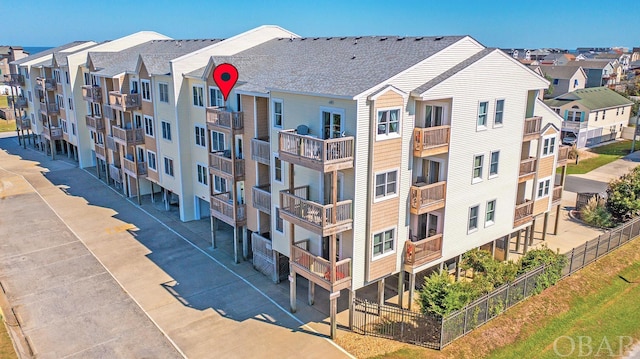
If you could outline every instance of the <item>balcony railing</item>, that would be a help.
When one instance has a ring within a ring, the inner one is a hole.
[[[405,264],[410,272],[413,272],[413,270],[442,256],[442,248],[443,234],[436,234],[434,235],[415,242],[407,241],[405,245]]]
[[[118,110],[127,111],[140,108],[141,104],[140,99],[140,94],[124,94],[119,91],[109,91],[109,102],[112,108]]]
[[[252,201],[253,207],[262,211],[268,214],[272,213],[271,212],[271,198],[270,185],[264,186],[254,186],[252,189]]]
[[[541,128],[542,121],[542,117],[538,116],[534,116],[536,117],[526,118],[524,122],[524,126],[523,141],[527,141],[535,138],[539,136]]]
[[[421,183],[411,186],[410,192],[411,214],[423,214],[444,207],[446,194],[446,180],[432,184],[423,184]]]
[[[47,103],[40,103],[40,112],[46,115],[55,115],[59,113],[59,109],[57,104],[53,103],[45,104]]]
[[[115,113],[113,109],[110,105],[105,104],[104,106],[103,104],[103,111],[102,109],[103,115],[104,117],[110,121],[114,121],[116,120]]]
[[[560,147],[559,145],[558,155],[557,166],[563,166],[567,164],[570,152],[572,147],[571,146],[561,145]]]
[[[49,127],[44,127],[42,134],[44,137],[50,140],[57,140],[62,138],[63,134],[62,128],[58,127],[54,127],[48,128]]]
[[[299,135],[293,130],[279,131],[279,155],[281,160],[313,169],[325,172],[349,168],[353,167],[354,155],[354,137],[344,137],[324,140],[305,135]]]
[[[271,150],[269,141],[261,139],[253,138],[251,141],[251,156],[254,161],[265,164],[266,165],[270,165]]]
[[[112,164],[109,164],[109,174],[110,178],[117,182],[122,182],[122,173],[120,168]]]
[[[123,163],[123,168],[125,173],[135,178],[144,177],[147,173],[147,168],[145,162],[139,162],[137,163],[133,160],[127,159],[129,158],[124,158]]]
[[[235,203],[228,192],[212,195],[210,198],[210,207],[212,216],[213,216],[232,226],[235,226],[243,223],[246,219],[245,214],[246,209],[245,204],[241,204]]]
[[[450,133],[450,126],[446,125],[447,126],[441,126],[425,128],[414,128],[414,156],[423,157],[440,154],[448,152]]]
[[[106,160],[106,151],[104,145],[105,144],[100,144],[96,143],[95,145],[95,149],[96,157],[103,159],[101,160]]]
[[[17,109],[23,109],[29,106],[26,98],[19,96],[9,96],[8,101],[9,101],[9,105]]]
[[[6,85],[15,87],[20,86],[24,86],[25,84],[24,76],[20,74],[5,74],[4,77],[4,82]]]
[[[220,107],[206,107],[206,118],[207,124],[211,127],[220,128],[226,130],[243,130],[243,112],[232,112]]]
[[[537,161],[535,157],[531,157],[520,161],[519,174],[519,181],[525,181],[533,178],[535,174],[536,170],[536,163]]]
[[[281,216],[286,220],[323,236],[326,236],[345,231],[351,229],[353,224],[352,209],[352,200],[347,200],[341,201],[335,204],[328,204],[324,205],[308,199],[309,191],[309,186],[295,187],[293,192],[286,190],[280,191],[280,202]]]
[[[18,125],[20,128],[21,129],[30,129],[31,127],[31,123],[29,118],[25,116],[26,117],[19,118],[17,121]]]
[[[56,90],[56,85],[57,83],[55,79],[51,78],[46,78],[38,77],[37,76],[36,81],[37,86],[45,90],[50,91]]]
[[[100,86],[90,85],[84,85],[82,88],[83,99],[86,101],[93,102],[102,102],[102,90]]]
[[[586,129],[588,126],[588,122],[567,121],[563,121],[562,124],[562,130],[567,131],[578,132],[583,129]]]
[[[558,203],[562,201],[563,186],[559,185],[561,186],[554,186],[553,190],[552,199],[552,203],[555,204],[560,204]]]
[[[514,228],[520,225],[528,222],[532,220],[533,208],[534,201],[529,200],[515,206],[514,223]]]
[[[137,129],[125,129],[120,127],[116,125],[112,125],[112,133],[113,137],[116,141],[121,143],[126,146],[140,144],[144,143],[144,129],[141,128]]]
[[[226,157],[224,152],[216,152],[214,153],[209,153],[209,161],[210,173],[230,178],[240,180],[244,177],[244,159],[234,159]]]
[[[104,120],[101,118],[97,118],[87,115],[85,118],[87,127],[99,131],[104,131],[105,127],[104,124]]]
[[[331,291],[342,289],[350,286],[351,278],[351,258],[343,259],[335,263],[335,278],[331,278],[331,265],[330,261],[315,255],[295,245],[291,245],[291,259],[290,263],[296,267],[298,273],[315,283]]]

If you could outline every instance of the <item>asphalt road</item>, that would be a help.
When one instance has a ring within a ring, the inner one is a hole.
[[[573,175],[567,175],[566,178],[566,183],[563,190],[577,193],[591,192],[589,193],[601,193],[606,191],[608,184],[607,182],[598,181]]]

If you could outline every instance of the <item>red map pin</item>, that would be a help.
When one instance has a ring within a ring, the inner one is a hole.
[[[214,81],[222,93],[225,101],[227,101],[228,96],[232,89],[235,85],[238,79],[238,72],[235,66],[228,63],[224,63],[215,67],[213,71],[213,77]]]

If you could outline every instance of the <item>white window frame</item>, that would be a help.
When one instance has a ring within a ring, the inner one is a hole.
[[[192,102],[193,106],[199,108],[203,108],[205,104],[204,93],[204,87],[200,85],[193,85],[192,88]]]
[[[206,132],[206,128],[202,126],[198,125],[195,125],[194,128],[195,141],[195,145],[199,147],[206,148],[207,144],[206,138],[207,138]]]
[[[277,153],[274,153],[273,156],[274,160],[274,164],[273,166],[274,170],[273,172],[274,174],[273,179],[275,182],[282,183],[284,182],[284,167],[283,162],[279,157]],[[278,171],[280,174],[280,180],[277,179],[277,175]],[[280,164],[280,166],[277,165],[278,161]]]
[[[401,107],[388,107],[384,108],[377,108],[375,118],[375,127],[376,141],[382,140],[399,138],[401,136],[402,116],[402,112],[403,112]],[[379,122],[380,120],[380,113],[384,112],[388,112],[387,118],[389,119],[383,123]],[[398,111],[397,120],[398,121],[390,121],[392,111]],[[396,122],[396,131],[390,132],[391,124],[394,122]],[[379,129],[382,124],[385,128],[385,133],[379,133]]]
[[[284,234],[284,221],[281,216],[280,214],[281,210],[277,205],[275,208],[274,214],[275,212],[274,219],[274,230],[279,233]]]
[[[503,126],[504,118],[505,99],[496,99],[495,103],[494,112],[494,119],[493,126],[494,128]],[[502,104],[502,108],[500,111],[498,110],[499,106],[497,105],[501,102]],[[499,122],[498,123],[498,118],[500,118]]]
[[[272,99],[272,126],[275,128],[283,128],[284,124],[283,125],[284,119],[284,109],[283,100],[281,99]],[[280,104],[280,113],[276,112],[276,104]],[[277,122],[276,118],[279,118],[279,125]]]
[[[145,115],[143,116],[144,120],[144,131],[146,136],[153,138],[155,138],[155,131],[153,117]]]
[[[541,143],[542,145],[540,157],[542,157],[540,158],[552,156],[555,154],[557,145],[556,136],[557,138],[556,134],[552,134],[554,135],[543,136]]]
[[[69,110],[74,110],[73,104],[73,100],[72,98],[68,98],[68,106]]]
[[[382,258],[392,255],[396,252],[397,239],[397,235],[398,231],[396,226],[378,231],[371,236],[371,250],[372,260],[376,260]],[[377,235],[381,235],[381,243],[378,245],[382,245],[382,251],[376,254],[375,251],[376,244],[375,239]],[[384,239],[387,232],[391,232],[391,240],[392,244],[390,249],[385,250],[386,245],[385,244],[390,241]]]
[[[373,189],[374,203],[397,197],[399,190],[399,175],[400,173],[399,168],[394,168],[386,170],[383,171],[375,172],[372,182],[373,184]],[[390,173],[395,173],[395,187],[394,192],[388,192],[388,187],[391,182],[389,182],[388,177]],[[384,194],[380,196],[377,195],[377,188],[380,186],[384,186]],[[384,183],[379,184],[377,181],[379,175],[384,175]]]
[[[210,152],[213,153],[223,151],[226,149],[226,135],[224,132],[212,131],[214,130],[210,131]],[[216,144],[216,146],[213,145]]]
[[[484,223],[485,228],[494,225],[496,221],[496,215],[497,199],[494,199],[487,201],[485,208],[485,225]],[[489,207],[490,207],[490,203],[493,203],[493,208],[490,212]],[[492,219],[490,221],[489,218],[489,213],[493,214],[492,215]]]
[[[159,82],[158,85],[159,102],[168,103],[169,103],[169,88],[168,83],[164,82]]]
[[[499,149],[495,151],[491,151],[489,159],[490,159],[489,168],[489,174],[488,178],[491,179],[497,177],[498,177],[499,173],[500,153]],[[493,154],[497,154],[496,168],[495,173],[492,173],[492,167],[494,163],[493,160]]]
[[[163,162],[164,174],[168,175],[169,176],[174,177],[174,161],[172,158],[165,156],[163,158]],[[166,166],[169,164],[171,166]]]
[[[147,167],[150,168],[148,169],[157,173],[157,157],[155,152],[150,150],[147,150]],[[152,165],[153,163],[153,167]]]
[[[472,233],[478,231],[479,227],[479,226],[480,204],[475,204],[477,205],[470,206],[468,211],[467,230],[467,234]],[[478,208],[477,209],[475,217],[475,227],[471,228],[472,211],[474,208]]]
[[[224,99],[223,95],[221,91],[218,87],[210,86],[209,85],[208,91],[209,89],[208,94],[209,106],[214,107],[224,107]],[[214,91],[216,96],[215,98],[211,95],[213,95]]]
[[[161,121],[162,139],[166,140],[171,142],[172,140],[171,127],[171,123],[166,121]]]
[[[212,187],[215,193],[224,193],[229,191],[227,180],[223,177],[215,175],[213,177],[213,183]],[[224,192],[222,186],[222,185],[222,181],[224,181]]]
[[[552,192],[552,183],[551,181],[552,177],[550,176],[551,177],[546,177],[538,180],[537,184],[535,189],[536,199],[540,199],[544,198],[549,197]],[[541,188],[543,193],[541,195],[540,192]]]
[[[484,154],[475,154],[473,155],[472,168],[472,184],[482,182],[483,175],[484,169]],[[479,166],[479,172],[478,176],[475,175],[476,169],[476,158],[480,156],[481,162]]]
[[[489,103],[489,101],[481,101],[479,102],[478,103],[477,111],[476,126],[476,130],[478,131],[482,130],[486,130],[488,125]],[[481,112],[481,108],[482,104],[486,104],[485,112],[483,113]],[[481,120],[482,116],[484,116],[484,123],[480,124],[480,118]]]
[[[140,86],[141,98],[143,101],[150,102],[152,101],[151,80],[141,79],[140,82]]]
[[[196,164],[196,168],[197,174],[196,179],[198,183],[207,187],[208,189],[208,166],[204,164],[197,162]]]

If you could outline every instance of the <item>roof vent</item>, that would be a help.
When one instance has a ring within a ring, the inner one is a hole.
[[[437,37],[433,40],[435,41],[439,41],[443,39],[443,37],[441,36]]]
[[[416,36],[415,41],[419,41],[423,39],[423,37],[417,37]]]
[[[380,41],[384,41],[387,40],[387,37],[384,37],[380,38]]]
[[[351,60],[352,58],[352,60],[356,59],[356,58],[355,54],[354,56],[352,56]]]
[[[401,41],[405,39],[405,37],[399,37],[398,36],[397,41]]]
[[[361,36],[357,36],[359,37],[355,37],[355,40],[358,40],[362,38]]]
[[[327,37],[326,40],[330,40],[333,38],[331,37]]]
[[[344,40],[348,37],[341,37],[340,40]]]
[[[318,40],[319,38],[320,37],[317,37],[313,38],[313,40]]]

